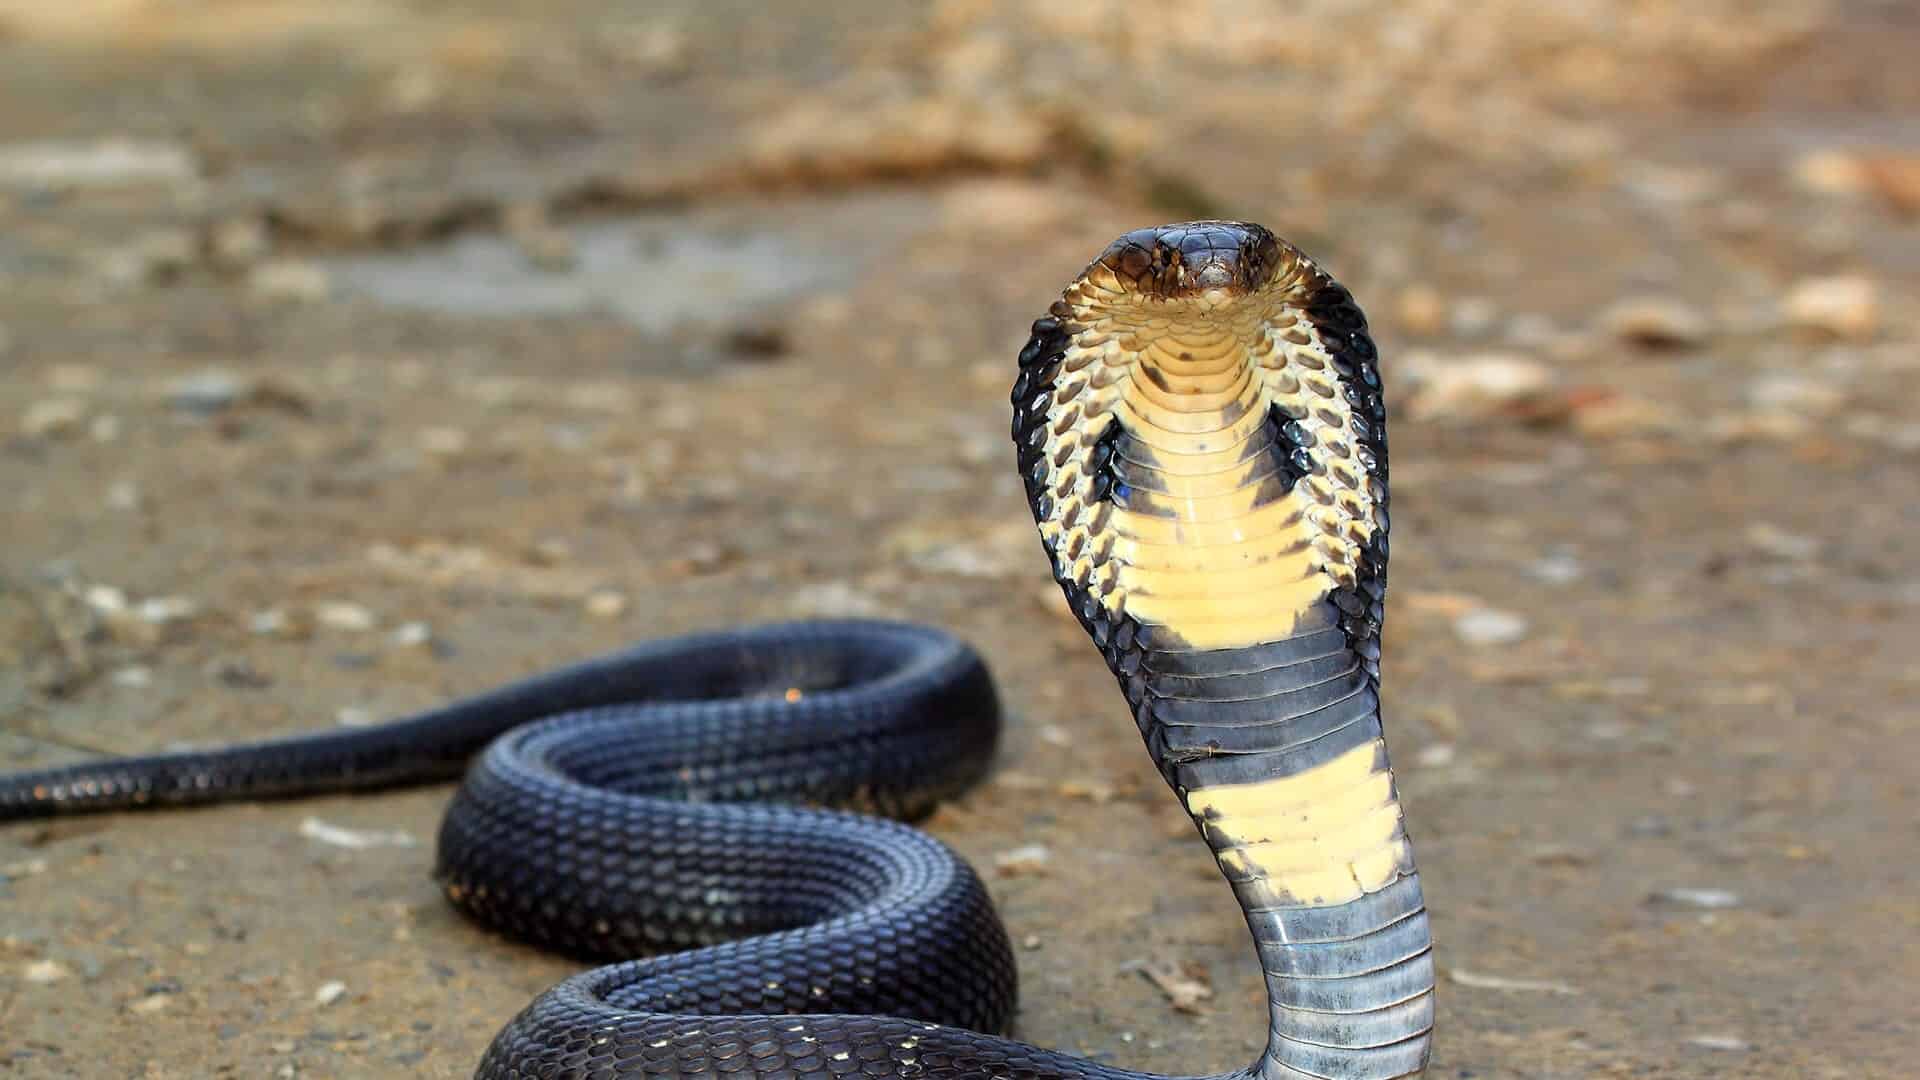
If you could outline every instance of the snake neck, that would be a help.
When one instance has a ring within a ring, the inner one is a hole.
[[[1427,919],[1381,727],[1378,689],[1387,546],[1385,417],[1372,345],[1350,296],[1301,254],[1254,226],[1207,222],[1121,238],[1034,327],[1014,394],[1014,434],[1034,516],[1068,601],[1117,676],[1153,760],[1199,828],[1245,913],[1265,976],[1271,1013],[1267,1049],[1253,1072],[1264,1080],[1384,1080],[1421,1073],[1429,1055],[1433,975]],[[1164,286],[1184,260],[1253,279],[1243,264],[1255,256],[1265,284],[1222,290]]]

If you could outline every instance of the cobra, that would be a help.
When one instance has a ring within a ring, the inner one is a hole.
[[[1108,1080],[1146,1076],[1003,1038],[1015,1004],[1015,974],[1006,936],[977,877],[950,849],[920,831],[849,808],[915,817],[985,773],[999,732],[998,693],[977,654],[941,631],[908,624],[848,620],[735,630],[639,646],[382,726],[217,749],[86,763],[0,777],[0,818],[383,787],[466,774],[441,828],[436,873],[452,903],[488,927],[587,959],[610,960],[547,991],[498,1033],[476,1071],[480,1078],[694,1077]],[[1425,1070],[1434,1011],[1429,926],[1380,725],[1379,666],[1388,533],[1385,419],[1374,347],[1352,297],[1306,256],[1253,223],[1207,221],[1133,231],[1106,248],[1032,327],[1013,390],[1013,435],[1026,492],[1056,580],[1117,679],[1153,761],[1199,829],[1245,913],[1265,977],[1271,1017],[1265,1052],[1234,1080],[1384,1080]]]

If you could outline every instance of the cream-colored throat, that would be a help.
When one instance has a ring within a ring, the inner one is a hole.
[[[1090,319],[1068,348],[1049,413],[1047,453],[1055,464],[1052,511],[1040,527],[1061,569],[1093,593],[1107,610],[1166,630],[1192,648],[1231,648],[1286,638],[1306,611],[1332,588],[1353,585],[1376,515],[1367,475],[1356,455],[1351,411],[1315,327],[1286,308],[1269,315],[1179,319],[1150,310]],[[1090,452],[1115,423],[1111,465],[1100,465]],[[1108,483],[1096,482],[1101,468],[1109,469]]]

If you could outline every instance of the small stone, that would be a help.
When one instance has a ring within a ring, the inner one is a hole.
[[[1395,312],[1402,329],[1411,336],[1437,336],[1447,328],[1447,311],[1444,297],[1436,290],[1424,284],[1416,284],[1404,289],[1397,298]]]
[[[430,645],[433,639],[431,627],[426,622],[412,621],[401,625],[392,632],[391,639],[395,645],[405,648],[422,647]]]
[[[418,842],[413,835],[403,830],[365,830],[331,824],[313,817],[303,819],[298,831],[302,837],[333,846],[354,850],[362,850],[381,847],[397,847],[408,848],[417,846]]]
[[[1676,887],[1656,891],[1648,896],[1651,904],[1684,907],[1702,910],[1725,910],[1739,907],[1743,901],[1740,895],[1728,890],[1713,888]]]
[[[0,144],[0,186],[37,188],[112,187],[156,183],[183,183],[195,179],[199,167],[188,147],[181,143],[116,135],[90,141],[48,140]]]
[[[1752,1043],[1737,1036],[1725,1034],[1701,1034],[1688,1037],[1687,1044],[1711,1051],[1728,1052],[1745,1052],[1752,1049]]]
[[[338,725],[345,727],[364,727],[377,723],[378,717],[372,710],[357,706],[346,706],[336,710],[335,720]]]
[[[1712,332],[1712,324],[1707,316],[1694,307],[1669,297],[1650,296],[1625,299],[1610,306],[1600,316],[1600,325],[1615,337],[1636,345],[1659,348],[1676,348],[1695,347],[1705,342]]]
[[[1456,301],[1451,311],[1451,325],[1454,333],[1463,337],[1479,336],[1488,332],[1498,322],[1499,312],[1492,300],[1484,297],[1465,297]]]
[[[167,402],[175,409],[201,415],[208,415],[222,411],[234,405],[249,389],[248,383],[234,373],[218,369],[208,369],[170,381],[168,385]]]
[[[1589,864],[1593,858],[1592,852],[1585,849],[1562,845],[1538,845],[1528,852],[1528,859],[1540,865],[1577,867]]]
[[[281,301],[310,302],[325,299],[329,292],[330,286],[326,271],[315,263],[289,259],[278,259],[259,264],[248,274],[248,287],[254,295],[263,299]]]
[[[56,961],[44,959],[27,964],[23,970],[23,978],[30,983],[47,984],[65,979],[73,975],[70,970]]]
[[[140,509],[142,501],[139,488],[134,481],[124,479],[115,482],[109,486],[104,500],[108,508],[120,511],[134,511]]]
[[[331,629],[352,632],[363,632],[375,629],[379,622],[373,611],[352,602],[321,602],[314,609],[314,617],[321,626]]]
[[[1749,546],[1759,553],[1783,560],[1804,562],[1813,560],[1820,552],[1821,540],[1815,537],[1792,533],[1766,522],[1754,522],[1749,525],[1746,531],[1745,538]]]
[[[1856,155],[1843,151],[1829,148],[1809,152],[1796,159],[1792,166],[1791,173],[1794,182],[1805,191],[1828,196],[1856,196],[1866,193],[1869,185],[1864,168]]]
[[[1866,157],[1862,161],[1864,177],[1869,190],[1894,209],[1909,214],[1920,214],[1920,156],[1912,155],[1885,154]]]
[[[1401,369],[1412,389],[1407,411],[1411,419],[1461,423],[1477,421],[1515,413],[1543,402],[1549,397],[1556,383],[1551,372],[1545,365],[1515,354],[1491,353],[1444,359],[1429,353],[1415,352],[1405,356]]]
[[[1873,280],[1860,276],[1835,276],[1805,279],[1795,284],[1784,299],[1784,311],[1790,324],[1801,329],[1845,340],[1868,340],[1874,337],[1879,325],[1878,288]]]
[[[173,994],[164,992],[150,994],[132,1003],[128,1007],[131,1012],[141,1015],[152,1015],[166,1008],[171,1002]]]
[[[20,422],[20,432],[31,438],[55,438],[68,436],[78,431],[86,415],[85,402],[72,398],[51,398],[36,402],[28,407]]]
[[[1031,844],[1003,851],[994,855],[994,864],[999,875],[1005,877],[1047,874],[1051,858],[1050,850],[1045,845]]]
[[[110,281],[127,285],[165,284],[176,280],[192,266],[197,256],[197,239],[190,233],[181,229],[152,229],[141,234],[128,243],[105,253],[99,267],[101,274]]]
[[[315,990],[314,997],[315,1004],[321,1007],[331,1006],[346,994],[348,988],[344,982],[337,980],[332,980],[324,983]]]
[[[1846,403],[1846,393],[1828,381],[1795,374],[1780,373],[1760,376],[1750,381],[1745,388],[1746,400],[1756,411],[1769,414],[1787,414],[1803,420],[1828,416],[1840,410]]]
[[[1474,646],[1496,646],[1516,643],[1524,639],[1529,631],[1529,621],[1519,614],[1502,610],[1482,607],[1467,612],[1454,619],[1454,632],[1463,641]]]
[[[1578,581],[1584,574],[1584,568],[1578,558],[1570,552],[1549,553],[1527,565],[1526,572],[1533,578],[1547,584],[1565,586]]]
[[[153,669],[143,666],[133,665],[118,669],[111,674],[110,679],[114,685],[131,689],[141,689],[150,686],[153,681]]]
[[[1140,972],[1163,993],[1176,1011],[1189,1014],[1200,1014],[1206,1012],[1205,1003],[1213,998],[1214,993],[1206,978],[1204,969],[1195,964],[1176,965],[1169,962],[1141,966]]]
[[[1060,783],[1056,790],[1063,797],[1085,800],[1098,804],[1110,803],[1116,795],[1116,790],[1113,784],[1105,781],[1084,779],[1069,779]]]
[[[209,235],[209,249],[214,259],[222,265],[232,268],[251,266],[264,257],[272,245],[264,222],[255,217],[240,217],[221,221],[212,228]]]
[[[1036,951],[1040,949],[1043,943],[1041,938],[1036,934],[1026,934],[1021,941],[1022,948],[1028,951]]]
[[[1447,971],[1447,977],[1453,982],[1464,987],[1522,993],[1540,993],[1571,996],[1579,994],[1579,990],[1567,984],[1552,981],[1517,978],[1474,972],[1458,968],[1452,968]]]
[[[128,605],[128,598],[124,591],[115,586],[100,584],[87,586],[82,595],[85,602],[92,610],[102,615],[114,615],[126,612]]]
[[[610,619],[617,618],[625,614],[629,607],[629,600],[623,593],[610,589],[596,589],[589,593],[584,599],[584,608],[588,614],[597,618]]]
[[[140,602],[134,610],[139,618],[150,624],[161,625],[187,620],[198,614],[200,605],[190,598],[178,596],[149,597]]]
[[[1449,766],[1457,759],[1457,749],[1452,743],[1440,742],[1423,747],[1415,756],[1416,763],[1422,767],[1437,768]]]

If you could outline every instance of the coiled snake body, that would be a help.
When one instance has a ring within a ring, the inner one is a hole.
[[[222,749],[82,764],[0,777],[0,818],[376,787],[468,773],[441,827],[437,873],[451,902],[484,924],[584,958],[615,959],[686,949],[591,969],[544,993],[498,1034],[476,1071],[480,1078],[694,1077],[1105,1080],[1144,1076],[1002,1038],[1014,1006],[1014,969],[1006,937],[975,874],[944,845],[909,827],[829,806],[915,816],[984,773],[999,730],[996,691],[977,655],[939,630],[855,620],[738,630],[645,645],[387,725]],[[1387,552],[1385,416],[1373,346],[1351,296],[1302,254],[1252,223],[1196,222],[1131,232],[1107,248],[1033,327],[1013,390],[1013,433],[1026,492],[1058,582],[1115,675],[1156,765],[1195,821],[1246,914],[1266,976],[1271,1018],[1266,1052],[1236,1078],[1378,1080],[1421,1073],[1428,1058],[1433,976],[1426,915],[1382,738],[1377,680]]]

